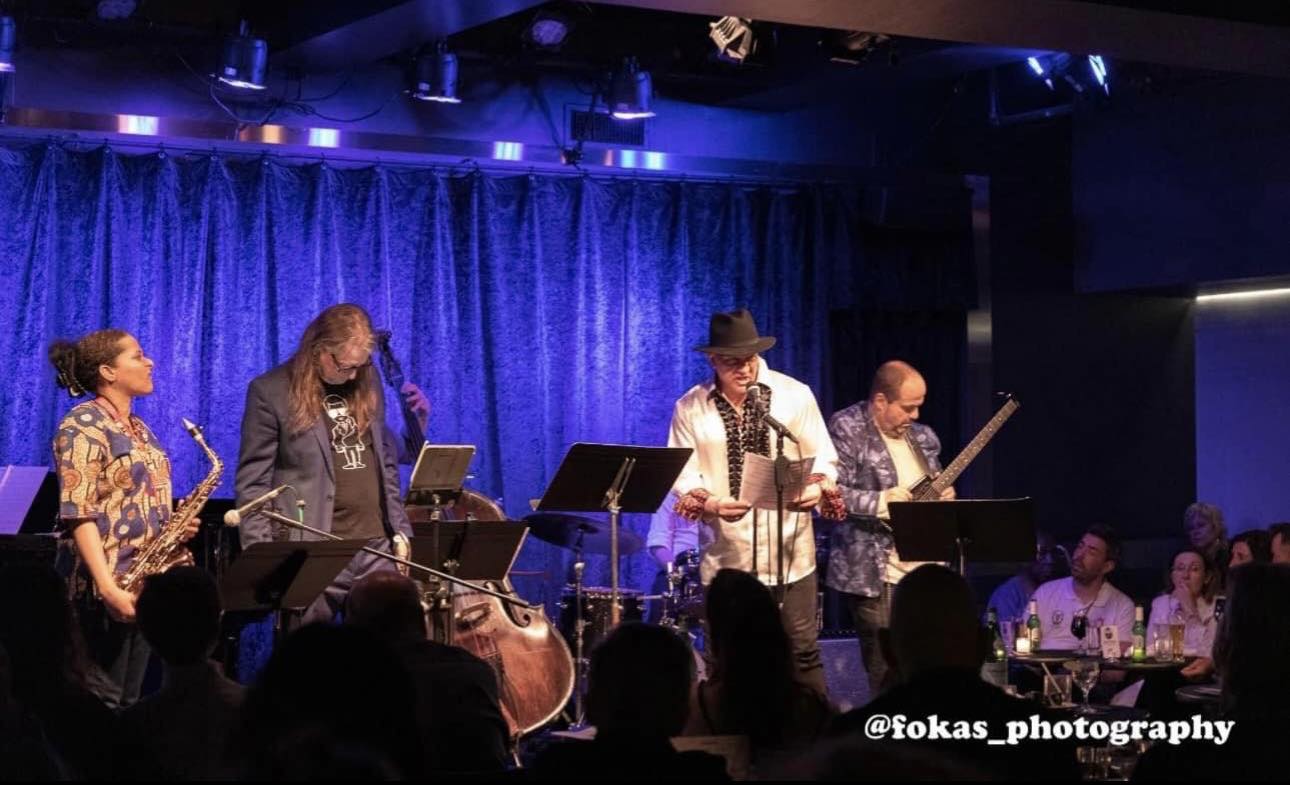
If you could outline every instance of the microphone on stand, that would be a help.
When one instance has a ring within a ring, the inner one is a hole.
[[[293,487],[288,484],[284,484],[262,495],[242,506],[228,511],[224,516],[223,523],[228,526],[237,527],[245,516],[257,510],[276,498],[287,490]]]
[[[768,407],[764,404],[762,388],[754,381],[746,387],[747,403],[756,408],[758,417],[778,433],[795,443],[800,443],[792,432],[769,413]]]

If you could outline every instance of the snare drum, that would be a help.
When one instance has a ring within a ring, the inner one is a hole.
[[[584,629],[583,638],[583,656],[588,656],[595,644],[606,636],[611,628],[611,589],[607,587],[583,587],[582,600]],[[576,651],[576,632],[575,589],[567,586],[562,595],[559,627],[571,649]],[[645,599],[642,592],[629,589],[619,589],[620,621],[642,621],[644,614]]]

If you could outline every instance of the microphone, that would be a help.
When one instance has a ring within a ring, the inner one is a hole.
[[[239,525],[244,517],[262,507],[292,487],[288,484],[284,484],[260,496],[246,504],[227,512],[224,517],[223,521],[225,525],[235,527]]]
[[[770,414],[763,401],[763,389],[754,381],[746,387],[747,404],[756,408],[759,418],[781,435],[796,443],[800,443],[791,431]]]

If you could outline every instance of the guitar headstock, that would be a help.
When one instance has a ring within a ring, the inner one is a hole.
[[[379,363],[381,372],[387,383],[396,390],[401,389],[405,381],[403,371],[391,348],[390,343],[392,333],[388,330],[382,330],[375,333],[376,345],[379,355]]]

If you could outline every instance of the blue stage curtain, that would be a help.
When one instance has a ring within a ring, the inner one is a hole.
[[[105,148],[80,152],[52,144],[7,144],[0,151],[0,310],[8,319],[0,337],[6,379],[0,386],[0,463],[48,464],[54,425],[72,403],[57,388],[45,354],[50,340],[113,325],[135,334],[156,362],[156,393],[136,405],[173,456],[176,493],[183,493],[206,473],[205,461],[179,424],[182,416],[204,425],[213,448],[230,464],[220,494],[230,495],[246,383],[290,356],[305,325],[327,305],[348,300],[366,306],[378,328],[391,328],[408,377],[425,388],[433,407],[428,437],[434,442],[477,444],[473,488],[503,501],[507,514],[520,518],[550,480],[568,446],[577,441],[663,445],[674,400],[711,373],[693,347],[705,341],[709,314],[746,304],[778,344],[765,359],[821,392],[830,390],[829,311],[853,305],[852,279],[863,280],[858,188],[842,185],[761,186],[724,182],[469,172],[378,165],[355,168],[209,155],[128,155]],[[527,598],[552,603],[565,580],[569,554],[530,540],[515,567],[543,574],[515,581]],[[643,552],[624,563],[623,585],[646,588],[655,568]],[[607,584],[607,559],[590,558],[588,583]],[[644,536],[649,516],[625,516],[628,527]],[[397,405],[390,393],[391,425],[399,427]]]

